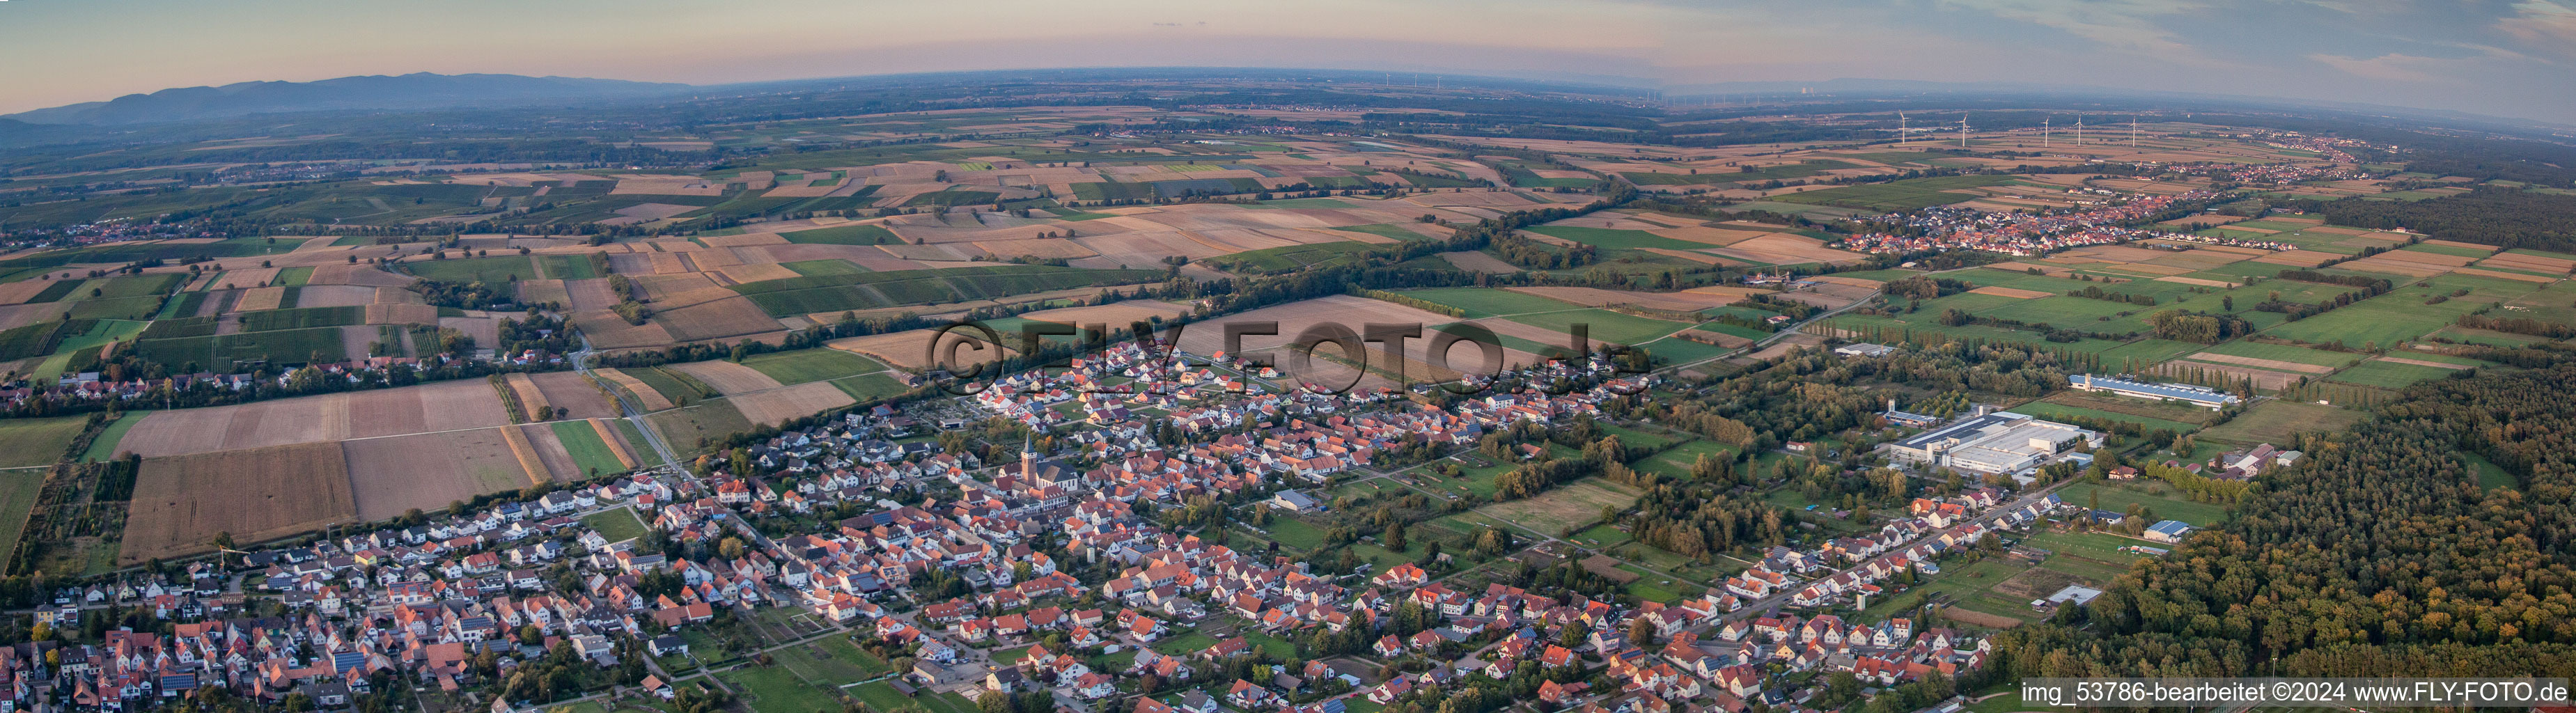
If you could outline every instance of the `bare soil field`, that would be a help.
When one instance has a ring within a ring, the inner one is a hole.
[[[816,414],[828,409],[852,404],[856,401],[846,392],[828,382],[818,381],[727,397],[746,420],[755,424],[775,426],[786,420]]]
[[[724,266],[717,271],[738,284],[799,277],[799,273],[774,263],[747,264]]]
[[[550,426],[543,424],[531,424],[516,427],[528,441],[551,478],[557,482],[576,482],[588,477]]]
[[[476,495],[525,488],[529,482],[502,437],[500,427],[343,441],[339,445],[346,460],[359,518],[370,521],[392,518],[409,509],[433,510]]]
[[[456,329],[473,338],[477,344],[499,344],[499,329],[498,318],[486,317],[440,317],[438,323],[440,327]]]
[[[1798,347],[1814,347],[1822,344],[1824,338],[1801,333],[1786,337],[1759,351],[1736,359],[1740,364],[1770,359],[1785,355]]]
[[[670,408],[674,405],[658,392],[640,380],[617,369],[611,368],[599,368],[592,372],[597,375],[624,389],[635,396],[645,411],[657,411]]]
[[[1657,236],[1705,244],[1717,247],[1725,247],[1776,233],[1766,231],[1700,226],[1652,229],[1647,231]]]
[[[2483,261],[2482,264],[2508,268],[2534,270],[2559,274],[2565,274],[2572,270],[2576,270],[2576,260],[2514,253],[2505,253],[2492,256]]]
[[[2472,249],[2486,251],[2491,253],[2497,250],[2496,246],[2475,243],[2438,239],[2427,239],[2423,244]]]
[[[0,285],[0,304],[14,305],[23,303],[50,288],[53,282],[45,280],[22,280]]]
[[[766,375],[745,365],[721,360],[667,364],[663,368],[684,373],[703,382],[723,394],[733,394],[777,388],[781,383]]]
[[[490,426],[508,423],[495,391],[481,380],[452,380],[416,386],[285,399],[246,404],[152,412],[119,441],[119,449],[153,457]]]
[[[2043,291],[1995,286],[1985,286],[1970,290],[1971,293],[2001,296],[2019,299],[2029,299],[2049,297],[2054,295]]]
[[[126,564],[211,550],[210,540],[218,533],[230,532],[238,543],[255,543],[318,528],[325,524],[353,521],[357,513],[347,466],[337,444],[316,443],[145,459],[137,478],[118,562]]]
[[[863,355],[900,368],[919,370],[934,366],[927,358],[935,353],[946,367],[964,368],[994,360],[1010,351],[1008,346],[1014,339],[1011,335],[998,334],[1002,344],[985,344],[978,330],[960,328],[943,334],[934,329],[923,329],[840,339],[827,342],[825,346]],[[935,352],[931,349],[935,340],[937,344]]]
[[[614,417],[620,415],[617,410],[600,391],[578,373],[566,371],[528,375],[530,382],[549,404],[557,408],[569,410],[568,418],[591,418]]]
[[[2215,214],[2202,214],[2164,221],[2160,224],[2200,228],[2221,225],[2248,219],[2244,217]]]
[[[1739,242],[1727,247],[1715,249],[1718,254],[1774,264],[1787,264],[1811,262],[1843,263],[1865,260],[1865,255],[1826,247],[1818,240],[1794,234],[1774,233]]]
[[[657,321],[648,321],[643,325],[632,325],[610,312],[604,311],[577,313],[571,317],[571,322],[587,336],[595,347],[603,349],[614,349],[644,347],[656,347],[670,344],[674,341],[668,331]]]
[[[378,289],[374,287],[347,285],[308,285],[298,289],[297,308],[359,306],[375,303]]]
[[[770,332],[782,329],[781,325],[748,298],[738,296],[674,309],[655,315],[651,321],[662,326],[672,338],[681,341],[696,341]]]

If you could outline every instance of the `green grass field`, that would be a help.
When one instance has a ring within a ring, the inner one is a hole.
[[[683,377],[656,367],[642,367],[644,368],[622,369],[620,371],[635,378],[662,395],[665,399],[677,404],[683,399],[693,402],[709,397],[704,393],[694,387],[693,381],[683,381]]]
[[[869,358],[850,352],[828,348],[810,348],[756,355],[743,360],[742,364],[777,380],[783,385],[799,384],[886,370],[885,366]]]
[[[1692,465],[1703,455],[1712,458],[1731,458],[1736,451],[1733,447],[1712,440],[1702,439],[1681,444],[1640,461],[1630,464],[1633,468],[1676,479],[1688,479]]]
[[[2029,403],[2014,407],[2011,411],[2046,419],[2058,420],[2079,419],[2095,419],[2136,424],[2151,431],[2159,429],[2172,431],[2176,433],[2188,433],[2198,429],[2198,425],[2194,424],[2083,407],[2043,402]]]
[[[1223,265],[1230,269],[1240,269],[1264,272],[1284,272],[1342,265],[1353,265],[1365,262],[1367,254],[1380,247],[1376,244],[1355,241],[1344,242],[1295,245],[1236,253],[1219,257],[1205,258],[1206,262]]]
[[[2098,493],[2099,509],[2123,513],[2131,503],[2142,505],[2150,511],[2153,521],[2165,519],[2178,520],[2199,527],[2210,527],[2226,519],[2225,506],[2191,501],[2161,493],[2170,492],[2170,487],[2159,481],[2149,482],[2142,478],[2135,486],[2119,487],[2090,483],[2073,484],[2058,493],[2067,504],[2082,506],[2095,502],[2094,495]],[[2142,488],[2134,491],[2128,487]]]
[[[2373,360],[2340,371],[2327,378],[2332,381],[2394,389],[2401,388],[2417,382],[2449,377],[2455,370],[2423,365]]]
[[[48,418],[16,418],[0,420],[0,468],[10,468],[51,465],[60,460],[71,442],[86,426],[86,416],[67,416]]]
[[[833,379],[830,383],[855,399],[862,402],[899,395],[910,391],[910,387],[905,386],[892,375],[877,373]]]
[[[840,699],[835,693],[807,682],[786,666],[764,667],[744,667],[722,674],[723,678],[748,694],[749,706],[754,713],[809,713],[839,709]]]
[[[2301,432],[2331,432],[2343,429],[2363,419],[2365,414],[2325,405],[2279,400],[2271,400],[2260,403],[2226,423],[2212,427],[2199,435],[2204,439],[2249,444],[2263,442],[2286,446],[2294,434]]]
[[[627,469],[614,452],[587,420],[567,420],[550,423],[550,427],[585,476],[603,475],[623,472]]]
[[[1587,324],[1589,339],[1627,344],[1640,343],[1660,338],[1693,325],[1641,317],[1595,308],[1591,308],[1507,317],[1511,321],[1569,334],[1574,324]]]
[[[1325,538],[1322,529],[1298,519],[1282,515],[1274,517],[1270,523],[1262,529],[1273,539],[1284,545],[1311,552],[1321,547]]]
[[[1477,509],[1478,513],[1522,526],[1552,536],[1566,527],[1596,520],[1604,506],[1625,509],[1636,501],[1637,493],[1630,489],[1593,478],[1559,486],[1534,497],[1488,505]]]
[[[1432,288],[1400,291],[1399,294],[1462,309],[1468,319],[1472,319],[1514,314],[1582,309],[1579,305],[1548,298],[1506,290],[1468,287]]]
[[[39,495],[47,471],[39,469],[0,470],[0,548],[12,549],[22,535]],[[6,562],[0,562],[0,572],[7,572]]]
[[[129,413],[122,414],[115,422],[108,425],[91,443],[90,447],[80,456],[83,461],[102,462],[113,459],[117,454],[116,447],[123,435],[145,418],[147,413]]]
[[[619,508],[592,514],[582,518],[583,524],[599,532],[602,537],[613,543],[649,534],[650,530],[635,514],[631,508]]]

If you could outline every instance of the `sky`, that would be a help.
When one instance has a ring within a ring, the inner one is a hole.
[[[0,84],[0,113],[179,87],[413,72],[553,75],[704,84],[950,70],[1141,66],[1295,67],[1571,79],[1614,77],[1672,90],[1739,80],[1817,82],[1836,78],[2021,82],[2409,106],[2576,124],[2576,0],[1946,0],[1741,2],[1730,0],[1142,0],[926,2],[866,0],[764,0],[754,3],[652,0],[448,0],[398,3],[333,0],[0,0],[0,65],[14,68]]]

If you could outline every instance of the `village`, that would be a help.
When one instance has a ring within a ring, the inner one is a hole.
[[[1589,387],[1562,394],[1492,392],[1439,409],[1386,390],[1334,395],[1287,387],[1215,360],[1128,343],[1073,362],[1071,369],[1009,376],[936,415],[879,406],[738,450],[749,462],[650,469],[367,533],[348,533],[58,592],[36,623],[95,636],[0,647],[0,712],[132,710],[214,689],[273,702],[293,695],[330,710],[390,685],[441,701],[432,708],[536,709],[621,692],[648,702],[731,690],[741,679],[705,661],[765,659],[775,652],[727,635],[751,621],[860,647],[873,683],[910,695],[972,701],[988,694],[1040,694],[1056,711],[1331,713],[1450,698],[1472,681],[1526,687],[1536,710],[1788,709],[1819,693],[1822,673],[1847,672],[1872,688],[1951,677],[1985,660],[1978,635],[1903,618],[1847,618],[1918,577],[1940,573],[1939,558],[2030,527],[2064,504],[2054,495],[1978,487],[1955,496],[1920,498],[1877,530],[1769,549],[1756,566],[1675,603],[1540,593],[1501,584],[1459,590],[1417,564],[1336,572],[1290,556],[1235,548],[1145,514],[1223,498],[1283,514],[1331,508],[1315,491],[1406,447],[1470,447],[1495,430],[1598,416],[1602,402],[1649,387],[1652,376],[1618,374],[1606,358],[1546,365],[1503,377],[1581,378]],[[904,436],[1001,421],[1050,435],[1053,453],[1029,443],[995,463]],[[520,670],[547,671],[588,694],[524,685]]]

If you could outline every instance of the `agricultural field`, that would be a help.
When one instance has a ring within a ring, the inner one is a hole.
[[[218,533],[231,533],[237,542],[252,543],[314,529],[324,524],[352,521],[358,512],[352,497],[350,474],[336,444],[312,443],[145,459],[136,482],[119,561],[126,564],[210,550],[209,540]]]
[[[630,508],[617,508],[584,516],[581,521],[586,526],[596,530],[611,543],[620,542],[649,534],[649,530]]]
[[[66,416],[50,418],[13,418],[0,421],[0,469],[51,465],[64,457],[65,451],[86,426],[87,417]]]
[[[1862,209],[1882,212],[1929,207],[1973,200],[1981,194],[1953,190],[2006,184],[2016,180],[2008,176],[1969,175],[1901,180],[1885,183],[1834,188],[1776,196],[1771,199],[1789,203],[1813,204]]]
[[[1591,522],[1599,518],[1604,507],[1623,509],[1634,503],[1638,495],[1634,490],[1594,478],[1561,485],[1534,497],[1492,504],[1477,508],[1477,513],[1552,536],[1570,527]]]
[[[2199,434],[2202,439],[2249,444],[2267,442],[2285,446],[2291,444],[2291,437],[2300,432],[2333,432],[2362,421],[2366,414],[2330,406],[2281,400],[2269,400],[2256,405],[2226,423],[2211,428]]]
[[[2106,484],[2084,483],[2069,486],[2058,493],[2065,503],[2080,506],[2091,506],[2114,512],[2124,512],[2132,504],[2140,505],[2150,510],[2149,522],[2166,519],[2178,520],[2199,527],[2214,526],[2227,518],[2226,506],[2187,500],[2160,481],[2150,481],[2142,478],[2129,484],[2116,486]]]
[[[780,384],[795,384],[832,379],[886,370],[885,366],[873,360],[851,352],[826,348],[805,349],[756,355],[743,360],[742,365],[768,376]]]

